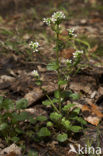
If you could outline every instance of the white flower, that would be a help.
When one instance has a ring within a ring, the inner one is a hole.
[[[72,63],[72,60],[67,59],[66,62],[70,64]]]
[[[38,77],[39,75],[38,71],[37,70],[33,70],[32,73],[32,75]]]
[[[57,12],[56,12],[52,15],[51,20],[53,23],[57,22],[57,21],[65,19],[65,16],[63,12],[59,11]]]
[[[38,42],[34,42],[32,40],[29,44],[29,45],[33,50],[33,52],[38,52],[39,43]]]
[[[44,17],[43,22],[46,23],[49,27],[51,23],[51,18],[45,18]]]
[[[64,19],[65,19],[65,16],[63,12],[59,11],[57,12],[56,12],[52,15],[53,16],[49,18],[45,18],[44,17],[43,22],[50,26],[52,22],[53,24],[54,22],[54,24],[59,21],[59,22]]]
[[[74,33],[75,29],[73,28],[67,30],[70,31],[68,32]]]
[[[73,53],[73,57],[76,58],[82,55],[83,54],[83,50],[79,51],[81,50],[78,50]]]
[[[69,36],[72,37],[77,37],[77,34],[75,34],[75,29],[73,28],[69,29],[67,29],[68,33]]]

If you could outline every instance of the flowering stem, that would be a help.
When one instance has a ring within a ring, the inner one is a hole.
[[[57,113],[61,113],[59,111],[54,104],[50,97],[46,94],[46,95],[48,99],[51,103],[52,106]]]
[[[57,71],[58,79],[58,83],[60,79],[60,70],[59,57],[59,42],[58,44],[59,38],[59,24],[57,24],[57,28],[56,37],[56,48],[57,46],[56,51],[56,60],[58,68]],[[61,113],[61,88],[59,83],[58,85],[59,99],[59,110]]]
[[[52,106],[54,110],[58,113],[61,113],[59,111],[51,99],[46,92],[47,91],[43,88],[42,87],[41,85],[40,88],[46,96],[51,103]]]
[[[87,51],[91,49],[91,47],[89,43],[80,39],[73,39],[73,40],[83,44],[87,46],[88,47]],[[87,52],[86,51],[86,56],[89,61],[89,57]]]

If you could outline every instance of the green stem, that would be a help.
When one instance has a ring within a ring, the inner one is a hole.
[[[58,78],[58,83],[60,79],[60,70],[59,57],[59,47],[58,43],[59,39],[59,24],[57,24],[57,28],[56,37],[56,48],[57,46],[56,53],[56,60],[58,68],[57,70]],[[59,110],[61,113],[61,88],[59,83],[58,85],[59,99]]]
[[[90,44],[88,42],[78,39],[73,39],[76,41],[82,43],[88,47],[88,49],[91,49]]]
[[[73,40],[83,44],[87,46],[88,48],[86,54],[87,59],[89,62],[88,50],[92,49],[91,48],[90,44],[87,42],[80,39],[73,39]]]
[[[41,89],[44,93],[48,99],[51,103],[52,106],[56,112],[61,113],[59,111],[51,99],[46,92],[45,89],[44,89],[41,87],[40,86]]]
[[[56,112],[61,113],[59,111],[54,104],[50,97],[46,94],[46,95],[48,99],[51,103],[52,106]]]

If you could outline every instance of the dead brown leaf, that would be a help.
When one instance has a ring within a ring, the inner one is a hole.
[[[67,49],[65,49],[60,52],[60,56],[61,58],[70,59],[73,57],[73,53],[75,52],[75,49],[71,48]]]
[[[99,107],[94,104],[90,102],[88,102],[88,105],[83,105],[81,108],[82,112],[84,112],[84,119],[93,125],[97,126],[102,118],[103,118],[103,114],[100,112]],[[86,117],[85,115],[86,112]],[[90,115],[87,115],[88,114]]]
[[[97,43],[93,48],[89,49],[89,52],[92,53],[93,53],[97,50],[98,46]]]
[[[5,156],[16,156],[18,155],[14,152],[10,152],[10,153]]]
[[[6,152],[7,155],[5,156],[12,156],[21,155],[21,148],[16,145],[17,144],[14,144],[10,145],[10,146],[5,148],[1,151],[0,152],[0,156],[4,156]],[[11,154],[13,155],[10,155]]]

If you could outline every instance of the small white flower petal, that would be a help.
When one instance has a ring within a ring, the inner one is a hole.
[[[32,73],[33,76],[39,76],[39,74],[37,70],[33,70]]]
[[[39,43],[38,42],[34,42],[32,40],[29,44],[29,45],[33,50],[33,52],[38,52]]]
[[[83,54],[83,50],[79,51],[81,50],[78,50],[73,53],[73,57],[76,58]]]

